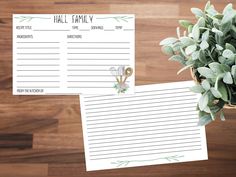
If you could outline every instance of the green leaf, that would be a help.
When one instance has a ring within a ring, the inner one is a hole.
[[[225,121],[225,117],[223,111],[223,109],[220,113],[220,117],[221,121]]]
[[[231,68],[231,73],[234,78],[236,75],[236,65],[233,65]]]
[[[218,13],[215,9],[213,5],[209,5],[211,6],[205,11],[210,15],[208,16],[212,16],[212,17],[218,14]]]
[[[219,51],[223,50],[223,47],[217,44],[216,45],[217,50],[219,50]]]
[[[211,1],[208,1],[205,6],[204,10],[207,11],[211,5],[210,2]]]
[[[204,80],[203,80],[201,84],[202,86],[205,90],[206,91],[208,91],[210,88],[210,84],[206,79]]]
[[[224,84],[220,81],[219,80],[218,86],[218,90],[221,94],[222,95],[222,99],[227,102],[228,100],[228,96],[227,89],[225,85],[226,84]]]
[[[212,120],[211,116],[208,114],[205,115],[199,118],[198,126],[204,126],[210,123]]]
[[[227,49],[225,49],[222,54],[223,57],[230,59],[230,58],[234,58],[234,54],[231,50]]]
[[[210,106],[206,106],[204,110],[203,111],[207,113],[211,113],[211,111],[209,107]]]
[[[223,32],[215,28],[212,28],[212,32],[216,33],[217,35],[222,36],[224,35]]]
[[[205,27],[205,19],[202,17],[200,17],[197,22],[196,25],[197,23],[198,27]]]
[[[205,52],[203,50],[199,50],[199,59],[202,63],[206,64],[204,63],[207,63],[206,56],[205,57]]]
[[[223,72],[222,69],[223,71],[221,64],[217,62],[213,62],[209,64],[210,69],[215,73],[218,75],[219,74]]]
[[[185,53],[188,55],[192,54],[195,50],[196,52],[197,46],[195,45],[191,45],[189,46],[185,49]]]
[[[221,67],[224,72],[230,72],[231,70],[231,68],[227,65],[225,64],[221,64]]]
[[[191,25],[193,25],[190,21],[186,20],[179,20],[179,23],[182,27],[187,28]]]
[[[199,57],[199,51],[194,51],[191,56],[193,60],[197,60]]]
[[[208,45],[207,41],[202,41],[200,45],[200,48],[203,50],[207,49],[209,47],[209,43]]]
[[[219,98],[223,97],[222,96],[220,92],[213,87],[211,88],[210,89],[211,93],[215,96],[213,97]]]
[[[189,25],[188,28],[188,30],[187,30],[189,34],[193,32],[192,31],[193,25]]]
[[[192,35],[195,40],[198,40],[200,36],[200,32],[199,28],[197,24],[196,23],[193,27],[192,31]]]
[[[171,61],[176,61],[182,64],[185,64],[185,59],[179,55],[174,55],[168,59]]]
[[[224,64],[226,60],[227,59],[222,56],[219,56],[218,59],[220,63]]]
[[[177,75],[184,71],[185,70],[193,66],[193,64],[189,64],[191,65],[188,65],[180,69],[177,73]]]
[[[207,30],[203,33],[202,34],[202,38],[201,36],[202,41],[207,41],[209,37],[209,30]]]
[[[195,16],[200,17],[204,16],[204,14],[201,9],[197,8],[191,8],[191,11]]]
[[[168,55],[173,55],[174,53],[173,49],[171,48],[173,47],[167,46],[162,46],[161,48],[162,52]]]
[[[223,14],[225,14],[232,10],[233,10],[233,6],[232,3],[228,3],[230,4],[227,4],[223,10]]]
[[[206,67],[201,67],[197,68],[197,70],[200,74],[201,75],[205,77],[206,78],[214,78],[215,76],[215,75],[212,70]]]
[[[230,72],[227,72],[223,78],[224,83],[229,84],[233,84],[233,80]]]
[[[228,43],[226,43],[225,46],[225,48],[231,50],[234,54],[236,51],[236,50],[234,46]]]
[[[202,112],[206,107],[207,105],[209,100],[207,92],[205,92],[200,98],[198,105],[199,105],[199,108]]]
[[[196,85],[192,87],[191,86],[190,90],[195,93],[201,93],[205,91],[201,85]]]
[[[221,29],[221,31],[225,34],[230,31],[232,24],[232,22],[229,22],[222,24]]]
[[[169,45],[174,43],[179,39],[171,37],[170,37],[168,38],[167,38],[161,41],[160,44],[161,45]]]
[[[182,37],[179,39],[181,43],[185,46],[187,46],[195,44],[194,40],[188,37]]]
[[[235,85],[236,83],[236,65],[233,65],[231,68],[231,73],[233,77],[234,83]]]
[[[236,14],[235,10],[234,10],[231,8],[232,9],[228,8],[227,10],[227,5],[225,9],[224,8],[224,13],[222,14],[224,14],[223,18],[221,22],[223,24],[228,23],[230,21],[234,18]]]

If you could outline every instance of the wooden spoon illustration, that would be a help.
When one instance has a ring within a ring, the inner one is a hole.
[[[130,77],[133,73],[133,69],[130,67],[129,67],[125,69],[125,78],[123,82],[124,84],[128,77]]]

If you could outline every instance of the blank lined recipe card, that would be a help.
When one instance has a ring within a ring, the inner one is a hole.
[[[56,94],[77,94],[81,93],[88,94],[127,94],[134,93],[134,77],[135,73],[134,56],[134,49],[135,19],[134,15],[126,14],[15,14],[13,17],[13,95]]]
[[[198,121],[198,114],[196,107],[199,96],[188,89],[195,84],[191,81],[173,83],[138,86],[135,87],[135,94],[131,95],[113,95],[97,96],[82,95],[80,99],[84,140],[86,163],[86,167],[88,171],[95,170],[119,168],[159,164],[184,162],[188,161],[203,160],[208,158],[205,132],[205,128],[197,125]]]

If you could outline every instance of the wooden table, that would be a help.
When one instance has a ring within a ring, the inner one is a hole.
[[[180,67],[177,63],[167,62],[167,57],[162,54],[160,50],[159,41],[168,36],[175,36],[175,29],[178,24],[178,19],[185,19],[194,20],[189,9],[194,6],[203,8],[206,2],[189,0],[136,0],[132,1],[110,0],[51,0],[1,0],[0,3],[0,177],[89,177],[93,176],[108,177],[112,176],[129,177],[133,176],[138,177],[180,177],[187,176],[196,177],[205,176],[209,177],[218,176],[236,176],[236,110],[226,110],[226,122],[217,121],[206,127],[207,133],[209,160],[168,165],[159,165],[131,168],[90,172],[86,172],[84,154],[79,99],[77,96],[12,96],[12,13],[31,13],[35,14],[46,13],[134,13],[136,17],[136,85],[186,80],[191,79],[188,71],[178,76],[175,74]],[[215,0],[213,2],[221,11],[227,2]]]

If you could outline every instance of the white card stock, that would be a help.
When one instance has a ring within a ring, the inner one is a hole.
[[[191,81],[139,86],[135,87],[135,94],[131,95],[107,95],[103,96],[95,95],[82,95],[80,99],[85,151],[87,171],[96,170],[129,167],[159,164],[174,163],[199,160],[203,160],[208,159],[205,132],[205,127],[197,126],[198,120],[198,115],[196,107],[199,96],[188,89],[195,84]]]
[[[13,17],[13,95],[20,95],[73,94],[77,94],[81,93],[88,94],[127,94],[134,93],[134,46],[135,20],[134,15],[124,14],[15,14]]]

